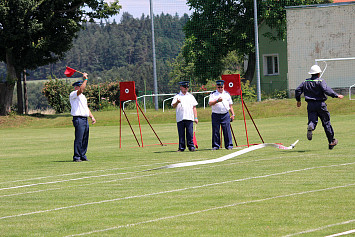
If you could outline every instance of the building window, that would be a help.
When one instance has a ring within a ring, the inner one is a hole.
[[[278,54],[274,54],[270,55],[265,55],[263,56],[264,60],[264,75],[279,75],[279,58]]]

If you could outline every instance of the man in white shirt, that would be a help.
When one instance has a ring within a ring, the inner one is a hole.
[[[73,84],[75,90],[70,93],[71,113],[73,117],[73,124],[75,128],[74,153],[73,158],[73,162],[88,161],[86,154],[88,145],[89,135],[89,128],[88,117],[90,117],[92,121],[92,125],[96,123],[96,121],[89,108],[88,109],[87,101],[86,97],[82,94],[86,88],[88,77],[88,73],[83,74],[84,81],[78,81]]]
[[[216,90],[212,92],[209,98],[209,104],[212,108],[212,149],[217,151],[220,147],[220,127],[222,126],[223,133],[225,145],[226,149],[230,150],[233,148],[233,144],[230,126],[230,122],[234,120],[235,116],[234,111],[232,106],[233,102],[231,97],[229,93],[224,90],[224,80],[216,80]],[[229,113],[230,110],[231,116]]]
[[[195,151],[195,147],[193,143],[193,122],[198,123],[197,112],[196,107],[198,103],[192,94],[188,92],[189,85],[189,81],[184,81],[179,83],[180,87],[180,92],[174,96],[171,104],[173,108],[176,108],[176,117],[179,139],[179,145],[178,152],[183,152],[186,148],[186,142],[187,139],[187,146],[190,151]],[[185,129],[186,131],[186,140],[185,141]]]

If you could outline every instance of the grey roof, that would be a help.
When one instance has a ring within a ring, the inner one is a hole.
[[[294,10],[308,8],[313,8],[328,7],[341,6],[346,5],[350,5],[355,4],[355,1],[351,1],[347,2],[341,2],[337,3],[321,4],[307,5],[291,6],[286,6],[285,9],[288,10]]]

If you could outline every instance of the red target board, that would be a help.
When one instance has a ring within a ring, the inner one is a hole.
[[[135,82],[133,81],[129,81],[127,82],[121,82],[119,83],[120,89],[120,99],[121,103],[123,101],[132,100],[136,100],[137,98],[135,91]]]
[[[222,80],[224,80],[224,90],[228,92],[232,96],[237,95],[241,95],[242,93],[241,87],[240,74],[231,74],[227,75],[222,75]]]

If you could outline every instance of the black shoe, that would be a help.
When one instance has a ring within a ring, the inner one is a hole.
[[[330,150],[334,148],[334,145],[335,147],[338,143],[338,140],[337,139],[333,139],[333,142],[329,144],[329,148]]]
[[[212,150],[214,151],[220,149],[217,147],[213,147]]]
[[[194,146],[193,148],[189,149],[190,152],[194,152],[195,150]]]
[[[307,133],[307,138],[308,140],[312,140],[312,132],[313,130],[311,126],[309,125],[308,124]]]
[[[185,150],[181,150],[179,149],[175,152],[183,152]]]
[[[75,159],[75,160],[72,161],[74,162],[79,162],[83,161],[79,159]]]

